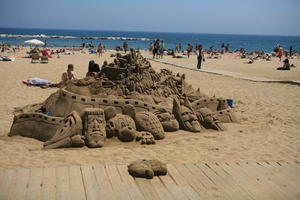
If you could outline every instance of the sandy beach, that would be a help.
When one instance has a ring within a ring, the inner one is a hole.
[[[155,158],[168,163],[198,162],[207,161],[289,161],[300,162],[300,89],[298,85],[253,82],[230,77],[194,71],[195,70],[184,69],[151,61],[152,67],[157,71],[163,68],[171,69],[175,73],[185,73],[187,82],[208,95],[213,96],[234,99],[234,111],[240,119],[240,123],[225,124],[227,131],[221,132],[206,130],[199,133],[186,132],[181,130],[174,133],[167,133],[165,139],[158,141],[156,145],[142,146],[137,142],[123,143],[115,139],[108,139],[104,148],[96,149],[80,148],[42,150],[43,143],[33,139],[16,136],[12,137],[7,137],[13,120],[13,114],[14,108],[44,101],[48,96],[57,90],[57,88],[42,89],[38,87],[28,87],[21,82],[32,77],[37,77],[55,82],[60,81],[61,73],[66,70],[67,65],[71,63],[75,65],[75,74],[78,79],[84,77],[87,70],[89,60],[93,60],[101,66],[104,60],[110,62],[114,59],[109,56],[116,51],[106,52],[102,58],[91,54],[82,54],[77,52],[73,55],[61,55],[60,58],[55,57],[50,60],[48,64],[32,63],[30,58],[22,58],[25,54],[25,49],[14,54],[6,53],[1,56],[19,56],[15,62],[0,62],[0,83],[2,87],[0,91],[0,168],[37,167],[72,165],[107,164],[127,164],[137,159],[146,158]],[[300,80],[300,59],[295,58],[289,61],[297,66],[289,71],[277,71],[276,68],[283,66],[278,58],[272,58],[272,61],[256,61],[251,65],[243,63],[249,60],[238,58],[235,54],[224,55],[221,59],[205,59],[204,68],[225,70],[255,76],[283,80]],[[194,55],[189,59],[174,59],[170,57],[164,59],[196,66],[196,59]],[[149,56],[148,52],[143,53]]]

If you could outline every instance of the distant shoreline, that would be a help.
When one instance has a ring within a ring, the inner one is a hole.
[[[72,36],[54,35],[46,35],[42,34],[38,35],[30,35],[12,34],[0,34],[0,38],[38,38],[51,38],[60,39],[58,38],[65,39],[84,39],[101,40],[132,40],[149,41],[153,40],[155,39],[148,38],[144,38],[126,37],[107,37],[89,36],[84,37],[76,36]]]

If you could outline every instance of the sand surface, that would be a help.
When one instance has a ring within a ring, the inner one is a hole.
[[[165,140],[157,141],[156,145],[147,146],[141,145],[137,142],[123,143],[115,139],[107,140],[106,147],[99,149],[77,148],[65,149],[42,150],[42,142],[29,138],[17,137],[7,137],[13,118],[13,108],[43,101],[52,93],[58,89],[43,89],[36,87],[28,87],[20,82],[31,77],[38,77],[56,82],[60,80],[61,73],[66,70],[67,64],[74,63],[76,77],[84,77],[87,70],[88,62],[92,59],[101,66],[104,60],[113,61],[109,56],[111,52],[106,52],[103,58],[93,55],[76,53],[75,55],[61,55],[61,58],[52,58],[48,64],[30,64],[31,59],[17,58],[15,62],[0,62],[0,82],[1,86],[0,95],[0,168],[33,167],[41,167],[71,165],[106,164],[127,164],[135,159],[148,158],[155,158],[170,163],[213,161],[291,161],[300,162],[300,86],[294,85],[274,83],[259,83],[184,69],[155,62],[151,62],[154,69],[168,68],[175,72],[186,73],[186,80],[196,88],[200,87],[203,92],[212,96],[234,99],[234,109],[240,118],[240,122],[233,124],[225,124],[228,130],[223,132],[208,130],[198,133],[193,133],[182,131],[178,131],[174,133],[167,133]],[[259,61],[251,65],[243,64],[244,60],[238,59],[231,55],[228,55],[219,60],[207,60],[205,67],[225,70],[254,75],[261,77],[274,78],[285,80],[300,80],[300,63],[298,58],[291,61],[298,66],[287,72],[278,72],[275,68],[283,64],[276,59],[269,62]],[[196,57],[188,59],[175,59],[179,62],[190,64],[196,64]],[[16,53],[24,56],[24,51]],[[16,55],[7,53],[1,55]]]

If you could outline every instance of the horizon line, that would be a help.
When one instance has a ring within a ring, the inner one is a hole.
[[[161,33],[173,33],[192,34],[205,34],[224,35],[236,35],[261,36],[285,36],[296,37],[300,37],[300,35],[294,35],[276,34],[260,34],[258,33],[254,34],[236,33],[209,33],[201,32],[203,33],[197,32],[179,32],[173,31],[175,32],[169,31],[146,31],[128,30],[110,30],[92,29],[77,29],[69,28],[71,29],[55,28],[44,28],[38,27],[40,28],[32,27],[0,27],[0,28],[23,29],[36,29],[55,30],[64,30],[83,31],[104,31],[110,32],[108,31],[125,32],[136,32]]]

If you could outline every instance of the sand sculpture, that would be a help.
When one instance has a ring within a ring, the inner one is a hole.
[[[116,137],[125,142],[138,141],[142,144],[154,144],[156,140],[163,139],[168,136],[164,133],[181,129],[192,132],[200,132],[205,128],[220,130],[226,130],[222,123],[234,122],[238,120],[225,100],[221,98],[210,97],[200,92],[199,87],[196,91],[185,80],[185,74],[174,75],[171,70],[163,69],[157,74],[148,62],[138,51],[132,50],[129,54],[122,56],[119,53],[111,64],[105,63],[101,70],[95,78],[87,78],[68,82],[57,91],[51,95],[42,103],[30,105],[16,109],[14,113],[14,119],[9,136],[18,135],[34,138],[43,141],[45,149],[64,147],[78,147],[86,145],[91,148],[103,147],[107,138]]]
[[[155,160],[137,160],[128,165],[128,170],[129,174],[135,177],[139,177],[144,178],[151,179],[155,176],[162,176],[167,174],[167,168],[166,164],[162,163],[161,161]]]

